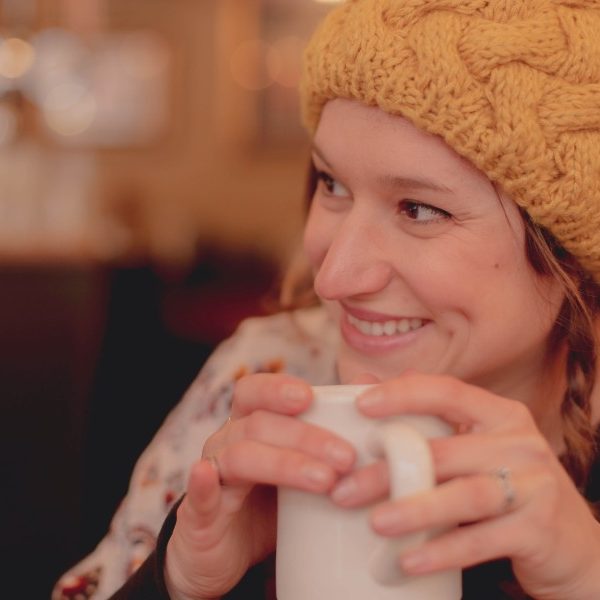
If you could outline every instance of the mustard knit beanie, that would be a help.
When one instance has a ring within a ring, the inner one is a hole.
[[[306,50],[301,94],[304,123],[313,134],[326,101],[336,98],[354,99],[409,119],[419,128],[442,137],[447,143],[495,181],[538,223],[548,229],[596,280],[600,283],[600,0],[348,0],[325,17]]]

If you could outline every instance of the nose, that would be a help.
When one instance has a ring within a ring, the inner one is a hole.
[[[385,288],[391,280],[393,272],[389,254],[386,250],[386,246],[382,228],[361,218],[359,214],[348,216],[336,231],[319,267],[314,282],[315,290],[318,296],[326,300],[338,300],[349,297],[373,294]]]

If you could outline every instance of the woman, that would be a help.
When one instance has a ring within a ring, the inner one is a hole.
[[[270,597],[268,560],[275,548],[274,485],[285,485],[329,496],[343,507],[373,504],[371,526],[388,538],[441,524],[451,531],[398,558],[401,569],[413,574],[458,567],[465,570],[464,598],[593,599],[600,593],[600,527],[589,504],[597,499],[587,484],[596,456],[595,433],[600,415],[600,391],[595,384],[600,270],[600,157],[600,3],[585,1],[443,1],[353,0],[333,11],[315,34],[306,54],[303,93],[304,120],[313,135],[314,189],[303,244],[321,307],[249,323],[218,353],[137,466],[128,502],[115,520],[113,538],[122,535],[137,496],[175,462],[182,478],[189,473],[186,496],[164,525],[156,553],[114,597],[191,599]],[[435,414],[454,424],[460,435],[431,442],[439,486],[429,493],[392,502],[386,501],[387,482],[382,464],[354,471],[354,449],[334,435],[294,419],[312,402],[309,383],[381,382],[359,399],[357,408],[370,417],[413,412]],[[263,348],[274,343],[286,373],[256,373],[234,381],[232,359],[252,360],[250,371],[274,370]],[[214,433],[197,417],[211,405],[217,421],[231,401],[230,418]],[[105,543],[84,565],[103,567],[99,556],[119,546]],[[114,576],[115,568],[105,567],[104,581]]]

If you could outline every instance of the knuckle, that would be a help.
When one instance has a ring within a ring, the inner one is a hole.
[[[259,409],[249,414],[248,416],[243,419],[243,425],[245,437],[252,439],[260,439],[263,429],[266,415],[266,411]]]
[[[531,427],[534,423],[532,415],[529,408],[522,402],[510,399],[512,400],[506,400],[505,407],[506,405],[506,414],[507,420],[515,425],[523,427]]]
[[[528,456],[531,462],[547,467],[554,462],[555,458],[547,442],[539,435],[530,434],[525,437],[523,441],[523,454]]]

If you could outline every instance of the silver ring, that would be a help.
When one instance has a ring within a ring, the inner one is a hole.
[[[210,455],[202,457],[208,461],[216,472],[218,476],[219,484],[223,488],[225,485],[220,467],[220,466],[215,455]],[[220,428],[224,428],[230,425],[233,422],[230,414],[227,419]]]
[[[225,484],[223,480],[220,467],[216,457],[217,456],[212,455],[204,457],[212,466],[212,468],[217,472],[219,484],[222,488]]]
[[[507,466],[503,466],[496,469],[492,474],[499,483],[502,489],[504,496],[504,500],[502,510],[502,512],[507,512],[511,510],[516,500],[516,494],[511,479],[511,471]]]

